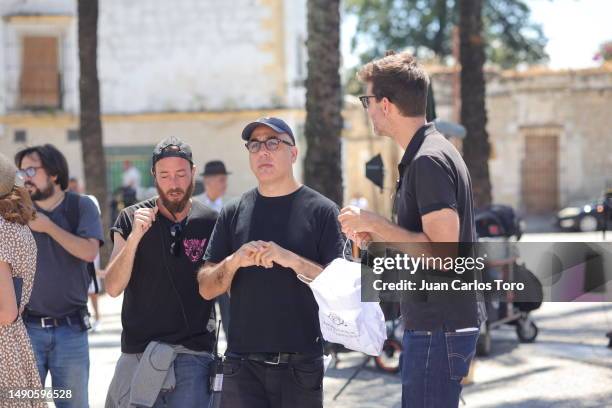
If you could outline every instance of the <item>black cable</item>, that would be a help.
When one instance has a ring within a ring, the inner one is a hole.
[[[186,325],[189,333],[188,340],[196,336],[193,332],[189,323],[181,297],[175,285],[170,269],[167,264],[167,256],[165,242],[164,240],[163,229],[160,232],[160,238],[162,245],[162,257],[165,271],[166,271],[174,292],[176,296]],[[160,227],[161,229],[161,223],[159,223]]]

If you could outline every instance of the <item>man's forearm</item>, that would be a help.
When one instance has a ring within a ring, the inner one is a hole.
[[[232,256],[229,256],[219,263],[215,264],[204,265],[198,274],[199,293],[204,299],[211,300],[228,291],[234,276],[238,268],[232,262]]]
[[[374,225],[373,224],[371,233],[375,241],[383,242],[387,245],[397,250],[405,253],[420,254],[428,256],[433,256],[435,254],[431,245],[432,241],[424,232],[413,232],[405,229],[384,219]]]
[[[309,279],[313,280],[322,272],[324,268],[316,263],[302,257],[296,255],[296,259],[291,267],[297,275],[302,275]]]
[[[375,239],[381,241],[391,243],[391,242],[406,243],[427,243],[431,241],[425,233],[421,232],[415,232],[409,231],[382,218],[381,221],[372,226],[372,233]]]
[[[57,242],[68,252],[75,257],[87,262],[93,262],[97,255],[99,248],[99,244],[96,238],[96,242],[94,242],[89,239],[77,236],[63,229],[55,224],[52,224],[48,231],[48,235]]]
[[[456,239],[443,237],[438,239],[433,238],[425,232],[412,232],[388,221],[384,221],[376,224],[372,229],[375,240],[383,242],[387,245],[404,253],[416,255],[415,254],[431,257],[457,257],[459,248],[456,243]],[[444,226],[447,224],[441,223],[442,224],[433,229],[445,233]],[[442,236],[438,232],[437,236]]]
[[[124,291],[128,284],[132,273],[135,257],[139,242],[129,237],[128,238],[124,246],[117,255],[109,264],[106,270],[105,287],[110,296],[115,297],[119,295]]]

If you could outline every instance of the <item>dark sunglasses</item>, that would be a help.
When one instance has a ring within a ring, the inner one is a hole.
[[[264,141],[253,140],[246,143],[245,146],[250,153],[256,153],[260,151],[263,144],[265,147],[268,151],[277,151],[281,143],[283,143],[289,146],[295,146],[294,144],[278,138],[271,138]]]
[[[183,228],[181,223],[175,223],[170,228],[170,233],[173,239],[173,241],[170,246],[170,254],[176,257],[180,257],[181,238],[180,240],[181,233]]]
[[[29,167],[25,169],[19,170],[18,170],[16,174],[21,178],[23,179],[27,177],[31,177],[30,178],[35,176],[37,172],[37,170],[43,168],[42,166],[37,166],[39,167]]]
[[[370,105],[369,100],[371,98],[376,98],[376,96],[374,95],[361,95],[363,96],[359,96],[359,100],[360,100],[364,109],[368,109],[369,105]]]

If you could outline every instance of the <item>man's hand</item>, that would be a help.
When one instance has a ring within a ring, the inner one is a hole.
[[[207,260],[198,273],[198,279],[199,293],[204,299],[211,300],[229,290],[237,270],[240,268],[252,266],[259,266],[255,258],[256,254],[263,250],[266,243],[263,241],[252,241],[242,245],[239,249],[219,263],[212,263]]]
[[[353,241],[359,248],[363,250],[367,249],[368,244],[374,240],[371,234],[366,232],[360,232],[352,234],[347,234],[347,237]]]
[[[373,233],[377,224],[384,223],[386,220],[382,217],[372,212],[360,209],[359,207],[353,206],[348,206],[341,209],[338,219],[341,225],[342,232],[348,236],[357,238],[356,234],[363,233]],[[361,236],[362,240],[367,236]]]
[[[234,270],[242,267],[257,266],[261,265],[256,261],[256,254],[263,250],[266,242],[262,241],[252,241],[242,245],[237,251],[228,258],[228,262]]]
[[[132,231],[130,237],[136,240],[138,243],[142,238],[151,227],[156,218],[159,209],[156,205],[154,208],[141,208],[135,211]]]
[[[35,232],[44,233],[48,233],[53,223],[48,217],[40,212],[37,212],[35,219],[31,220],[28,224],[30,229]]]
[[[285,249],[273,242],[266,242],[263,249],[256,253],[255,258],[257,264],[266,268],[272,268],[274,263],[287,268],[291,268],[296,264],[297,256],[292,252]]]

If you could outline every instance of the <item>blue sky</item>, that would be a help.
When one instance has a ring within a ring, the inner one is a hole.
[[[612,40],[612,0],[526,0],[532,11],[532,20],[541,24],[548,41],[546,50],[550,58],[548,65],[554,69],[591,67],[599,65],[598,61],[593,61],[593,57],[596,53],[600,44],[607,40]],[[345,19],[342,29],[342,50],[345,67],[353,66],[358,62],[357,55],[351,55],[350,48],[350,40],[355,29],[355,20]]]

